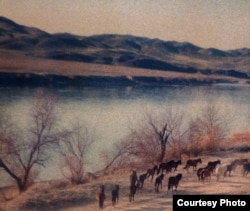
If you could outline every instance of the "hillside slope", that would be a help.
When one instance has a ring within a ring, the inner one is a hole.
[[[250,78],[250,49],[245,48],[226,51],[211,48],[205,49],[186,42],[181,43],[173,41],[165,41],[157,39],[150,39],[142,37],[138,37],[127,35],[97,35],[88,37],[72,35],[67,33],[53,34],[48,33],[35,28],[20,25],[4,17],[0,17],[0,52],[4,53],[7,52],[14,55],[19,54],[38,58],[89,63],[96,64],[101,64],[149,69],[190,73],[200,73],[206,75],[225,75],[240,78]],[[4,71],[4,68],[0,66],[0,71]]]

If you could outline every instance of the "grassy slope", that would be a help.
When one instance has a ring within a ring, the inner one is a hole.
[[[119,66],[103,65],[78,62],[64,61],[45,59],[38,58],[25,55],[18,52],[12,53],[14,51],[0,50],[0,56],[1,60],[0,65],[0,72],[27,73],[42,74],[50,74],[70,76],[121,76],[125,76],[129,78],[136,76],[157,77],[161,77],[171,79],[177,78],[178,79],[191,79],[193,78],[201,80],[212,79],[225,79],[232,82],[238,82],[243,83],[247,80],[223,76],[210,76],[198,74],[179,73],[172,71],[162,71],[145,69],[137,68],[131,68]]]

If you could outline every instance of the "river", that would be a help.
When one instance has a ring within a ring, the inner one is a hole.
[[[125,137],[129,133],[131,127],[135,127],[140,121],[146,111],[155,112],[165,111],[163,110],[170,107],[175,111],[184,112],[186,119],[183,120],[187,123],[189,119],[199,114],[203,108],[209,104],[215,104],[230,120],[230,131],[237,131],[246,129],[249,125],[250,91],[250,85],[232,84],[218,84],[206,86],[163,86],[157,87],[153,86],[139,87],[66,87],[47,89],[59,98],[58,107],[58,111],[62,120],[61,123],[66,126],[77,120],[83,123],[94,132],[94,136],[96,141],[91,150],[89,157],[95,158],[95,162],[88,165],[86,170],[93,171],[100,169],[99,154],[104,149],[109,149],[117,141]],[[4,107],[11,115],[13,120],[19,127],[28,128],[28,114],[31,104],[32,97],[36,88],[24,87],[0,87],[0,106]],[[43,180],[58,178],[60,174],[57,160],[52,156],[51,161],[47,168],[43,169],[39,178]]]

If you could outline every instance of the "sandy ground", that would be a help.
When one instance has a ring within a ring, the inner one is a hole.
[[[74,211],[90,210],[91,211],[99,210],[97,201],[95,200],[95,196],[98,191],[101,184],[105,184],[105,189],[106,199],[104,203],[104,210],[142,211],[172,211],[172,194],[183,194],[187,195],[198,194],[214,194],[219,195],[224,194],[228,195],[235,194],[250,194],[250,172],[247,177],[242,175],[241,166],[237,167],[232,173],[231,177],[227,176],[226,178],[221,177],[218,182],[215,175],[212,175],[211,181],[205,181],[205,183],[198,181],[196,173],[191,170],[188,172],[183,169],[185,162],[184,160],[183,162],[178,168],[177,172],[165,174],[165,177],[163,181],[163,188],[157,193],[154,188],[154,180],[147,179],[142,190],[135,195],[135,201],[129,203],[128,194],[128,188],[130,171],[122,171],[102,177],[83,185],[71,186],[65,189],[55,190],[46,189],[45,187],[41,188],[38,186],[28,191],[16,198],[10,201],[0,203],[0,210],[51,210]],[[21,209],[20,205],[31,198],[39,197],[41,198],[53,193],[52,197],[58,197],[67,192],[72,194],[77,193],[83,193],[81,191],[88,192],[91,199],[87,203],[82,201],[79,199],[74,202],[67,203],[67,197],[64,202],[58,202],[58,204],[52,208],[45,205],[41,208],[36,207],[35,205],[29,209]],[[248,158],[250,161],[250,153],[232,154],[228,153],[227,155],[219,156],[201,156],[203,163],[197,167],[205,167],[208,161],[213,161],[219,159],[224,163],[228,163],[237,158]],[[168,177],[178,173],[182,173],[183,177],[176,192],[167,192],[167,185]],[[120,198],[118,204],[112,207],[111,198],[111,190],[115,184],[120,184]],[[138,169],[137,172],[138,176],[146,171]]]

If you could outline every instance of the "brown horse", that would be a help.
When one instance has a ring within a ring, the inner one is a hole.
[[[116,203],[117,205],[119,198],[119,188],[120,190],[119,185],[115,185],[115,188],[111,191],[112,199],[112,204],[114,207]]]
[[[164,163],[160,163],[157,173],[158,175],[160,172],[160,170],[162,174],[165,169],[167,174],[167,172],[171,172],[173,163],[176,162],[174,160],[170,160],[170,161]]]
[[[155,183],[155,191],[158,192],[159,192],[159,187],[160,185],[162,190],[162,182],[164,178],[164,174],[162,173],[161,175],[156,178]]]
[[[106,198],[106,196],[104,192],[104,185],[101,185],[100,187],[100,191],[96,196],[97,202],[98,200],[99,210],[102,210],[104,206],[104,202]]]
[[[147,171],[147,175],[149,175],[146,177],[150,177],[151,175],[151,181],[152,181],[156,171],[157,171],[158,168],[156,164],[152,169],[148,169]]]
[[[177,191],[177,188],[179,183],[182,178],[182,174],[176,174],[178,175],[169,177],[168,182],[168,188],[167,193],[171,188],[173,193],[174,190],[173,189],[175,186],[175,191]]]
[[[236,165],[243,165],[247,163],[248,163],[248,159],[241,158],[243,159],[236,159],[233,161],[231,162],[234,163]]]
[[[187,159],[186,166],[182,169],[187,169],[187,172],[191,166],[193,167],[193,171],[195,171],[197,168],[198,163],[202,163],[202,162],[201,158],[197,158],[199,159],[190,160],[192,159],[188,160]]]
[[[207,168],[201,167],[203,168],[199,168],[197,171],[197,175],[199,182],[202,178],[201,179],[202,173],[202,172]]]
[[[237,161],[233,160],[235,161],[232,161],[228,166],[227,164],[227,168],[224,174],[224,176],[226,176],[228,172],[228,176],[231,176],[231,172],[236,169],[237,165],[239,165]]]
[[[207,179],[209,183],[211,179],[212,169],[206,168],[204,168],[201,172],[201,182],[202,180],[204,184],[206,179]]]

